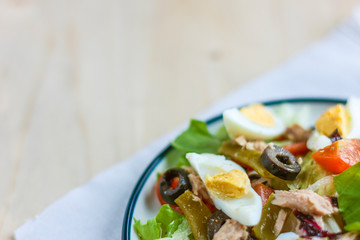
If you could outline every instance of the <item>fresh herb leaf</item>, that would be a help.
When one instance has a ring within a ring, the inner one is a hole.
[[[192,239],[192,233],[189,225],[185,217],[174,210],[167,204],[164,204],[160,209],[157,215],[153,218],[149,220],[144,224],[141,224],[140,220],[134,219],[134,227],[135,231],[140,239],[145,240],[156,240],[154,239],[171,240],[182,239],[187,240]]]
[[[360,163],[359,163],[349,168],[334,178],[335,187],[339,195],[338,201],[339,205],[339,209],[342,214],[344,218],[346,223],[345,230],[350,231],[360,231],[360,186]]]
[[[174,148],[181,150],[185,152],[206,153],[212,153],[216,154],[221,144],[221,140],[214,136],[208,131],[206,123],[198,120],[191,120],[189,128],[181,134],[171,143]]]

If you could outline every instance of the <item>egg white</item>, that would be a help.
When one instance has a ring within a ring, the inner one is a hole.
[[[251,187],[249,191],[245,196],[238,199],[229,198],[223,199],[219,198],[213,194],[209,191],[210,196],[214,203],[216,208],[220,209],[231,218],[237,220],[242,224],[248,226],[252,226],[256,225],[260,221],[262,210],[262,202],[260,197]],[[224,156],[211,154],[205,154],[189,153],[185,155],[189,161],[191,165],[197,172],[202,180],[205,182],[208,175],[212,176],[219,173],[226,172],[230,171],[234,169],[238,169],[245,172],[243,168],[237,164],[229,160],[226,160]]]
[[[324,135],[319,133],[317,130],[314,130],[311,134],[306,144],[308,149],[313,150],[311,151],[316,151],[325,147],[332,144],[332,143],[331,139]]]
[[[267,109],[274,119],[275,121],[275,127],[266,127],[258,124],[249,119],[242,113],[236,108],[232,108],[224,111],[223,116],[224,124],[229,135],[233,138],[235,138],[239,136],[243,136],[251,140],[267,140],[272,139],[282,134],[285,130],[285,125],[280,118],[279,118],[269,110]]]
[[[352,98],[349,98],[346,105],[346,109],[347,109],[351,117],[351,129],[349,133],[346,137],[347,138],[360,138],[360,99],[355,97],[350,97]]]

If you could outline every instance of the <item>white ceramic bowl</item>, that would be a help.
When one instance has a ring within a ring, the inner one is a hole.
[[[139,219],[144,222],[153,217],[157,214],[161,206],[156,196],[155,185],[157,177],[157,173],[159,173],[170,167],[171,163],[167,162],[165,157],[172,149],[170,143],[163,151],[159,153],[155,159],[151,162],[138,181],[129,200],[125,213],[123,222],[122,237],[123,240],[134,240],[138,238],[133,228],[134,218]],[[309,127],[313,126],[316,120],[322,112],[330,106],[339,103],[345,104],[346,100],[338,99],[306,98],[300,99],[289,99],[266,102],[262,103],[270,108],[274,108],[286,105],[290,106],[288,114],[290,116],[293,114],[299,114],[298,119],[304,127]],[[222,116],[221,114],[206,121],[210,131],[215,131],[222,123]],[[306,110],[306,115],[304,118],[300,112]],[[286,113],[284,117],[286,119]]]

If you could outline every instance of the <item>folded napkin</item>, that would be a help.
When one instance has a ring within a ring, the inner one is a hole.
[[[40,214],[27,222],[15,231],[15,239],[20,240],[72,240],[119,240],[121,236],[122,221],[127,203],[134,185],[147,165],[186,125],[184,125],[157,140],[125,161],[118,164],[95,177],[86,184],[70,192],[47,208]],[[299,97],[317,97],[346,98],[351,95],[360,95],[360,10],[355,11],[351,19],[336,29],[326,38],[312,45],[302,53],[267,74],[236,90],[197,116],[200,119],[205,119],[218,114],[226,108],[254,102],[275,99]]]

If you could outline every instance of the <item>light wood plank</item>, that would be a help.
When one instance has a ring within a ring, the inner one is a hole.
[[[46,54],[52,47],[52,40],[45,37],[39,29],[42,27],[32,21],[38,17],[31,8],[19,6],[11,6],[0,3],[0,94],[1,98],[0,102],[0,134],[1,156],[0,167],[1,171],[0,190],[0,233],[3,227],[8,211],[8,207],[12,204],[14,192],[14,188],[16,185],[26,133],[29,127],[29,123],[37,94],[42,81],[41,78],[44,74],[47,57]],[[20,47],[29,45],[34,47],[28,48]],[[7,230],[7,234],[10,235],[11,230]]]

